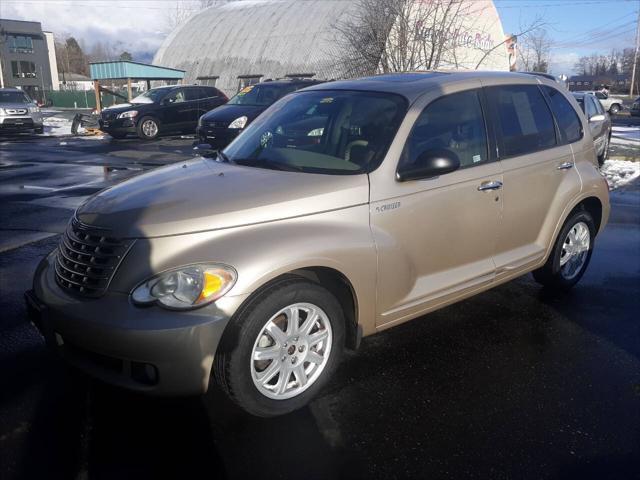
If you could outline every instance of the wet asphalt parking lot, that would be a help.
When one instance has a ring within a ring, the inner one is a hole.
[[[345,478],[640,479],[640,188],[637,183],[612,195],[612,219],[596,245],[589,269],[577,288],[565,296],[542,290],[529,275],[468,300],[363,340],[360,351],[348,354],[330,385],[309,407],[282,417],[265,420],[248,416],[229,403],[216,387],[200,398],[154,399],[110,388],[67,369],[46,347],[26,316],[22,296],[40,259],[54,248],[71,212],[85,197],[113,183],[159,165],[191,157],[191,139],[167,138],[151,143],[127,140],[5,138],[0,142],[0,478],[7,479],[307,478]]]

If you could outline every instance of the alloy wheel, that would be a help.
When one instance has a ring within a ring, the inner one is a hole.
[[[560,270],[561,274],[566,280],[570,280],[580,273],[586,261],[590,246],[590,233],[589,228],[585,222],[578,222],[570,229],[564,241],[560,258]]]
[[[307,390],[319,377],[326,366],[331,352],[333,334],[331,324],[327,315],[319,306],[309,303],[295,303],[280,310],[268,320],[255,340],[251,354],[250,365],[251,374],[254,384],[260,393],[269,398],[279,400],[292,398]]]
[[[145,135],[146,136],[150,138],[154,137],[157,135],[158,131],[158,127],[155,121],[148,119],[150,120],[145,120],[142,125],[142,130]]]

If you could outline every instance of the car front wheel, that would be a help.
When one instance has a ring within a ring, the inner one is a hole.
[[[152,117],[143,117],[138,123],[137,128],[137,132],[139,137],[144,140],[150,140],[154,139],[158,136],[160,128],[158,120]]]
[[[273,287],[259,295],[233,319],[228,327],[216,357],[214,373],[218,382],[234,401],[246,411],[257,416],[267,417],[288,413],[309,403],[331,376],[341,358],[344,342],[344,315],[335,297],[320,285],[304,280],[291,280]]]
[[[596,231],[593,219],[586,210],[580,210],[571,215],[567,220],[562,228],[548,259],[544,266],[532,272],[536,281],[547,287],[556,288],[562,290],[568,290],[578,282],[586,270],[592,254],[595,235]]]
[[[617,104],[612,104],[609,110],[610,113],[614,115],[617,114],[620,110],[620,106]]]

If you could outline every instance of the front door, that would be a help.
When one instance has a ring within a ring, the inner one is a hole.
[[[502,201],[500,188],[502,177],[499,164],[490,158],[483,112],[481,89],[472,89],[423,100],[420,108],[429,103],[419,115],[408,136],[398,164],[398,170],[417,163],[424,152],[445,150],[458,157],[461,165],[459,170],[433,178],[401,182],[389,177],[390,171],[379,169],[371,174],[371,226],[379,257],[378,274],[377,326],[389,326],[409,319],[492,282],[495,270],[493,259]]]
[[[174,90],[163,99],[163,116],[162,120],[163,126],[172,131],[179,130],[190,123],[191,112],[189,104],[186,100],[185,91],[182,87],[178,89]]]

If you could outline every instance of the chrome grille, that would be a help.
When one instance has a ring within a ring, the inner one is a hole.
[[[209,128],[227,128],[230,123],[231,122],[223,121],[205,121],[203,125]]]
[[[97,297],[103,295],[114,273],[116,268],[130,246],[123,242],[110,236],[108,230],[98,228],[85,225],[73,218],[62,237],[58,249],[55,265],[56,281],[61,287],[70,292],[89,297]]]

